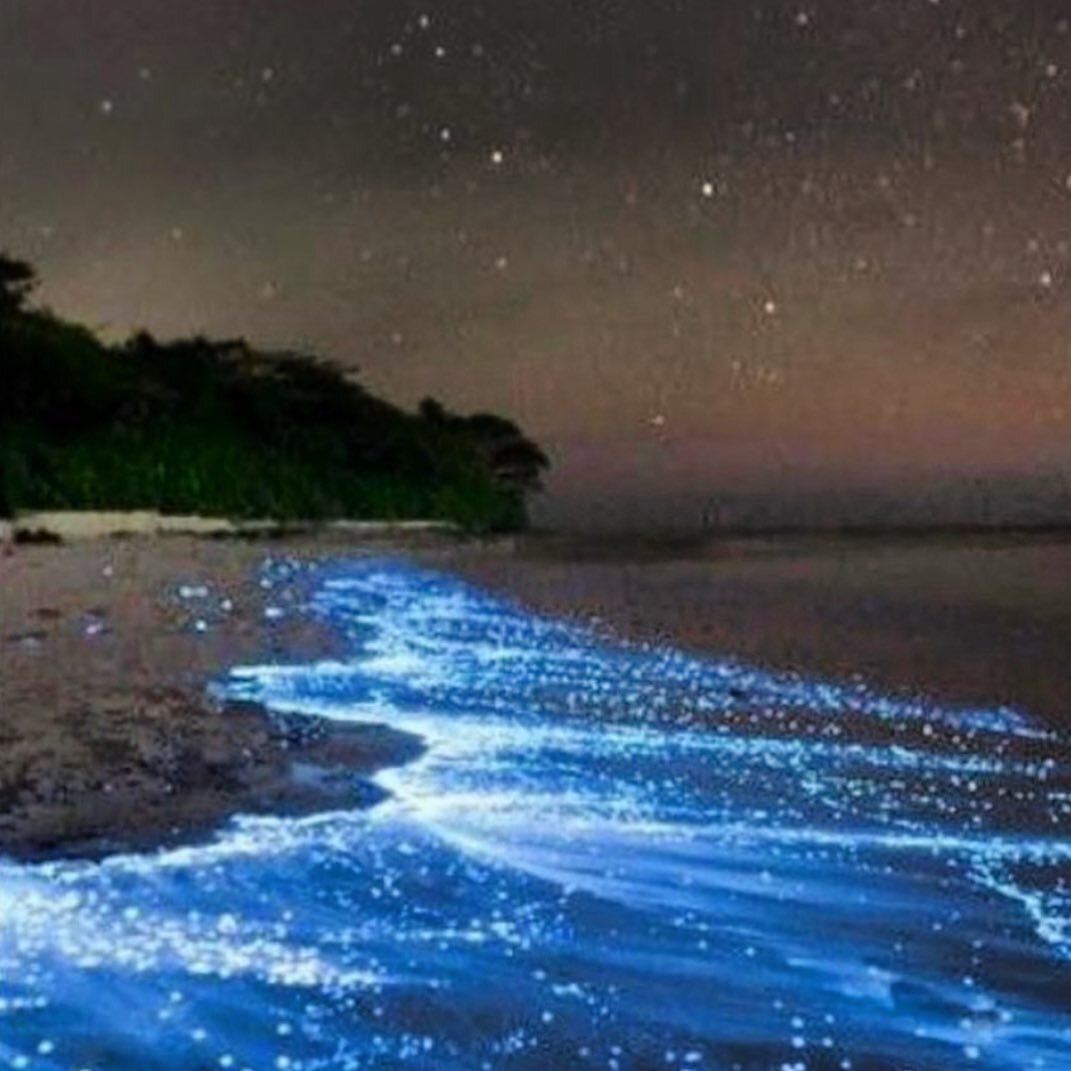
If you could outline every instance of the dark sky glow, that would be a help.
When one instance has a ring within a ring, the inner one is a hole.
[[[669,506],[692,519],[706,500],[871,488],[910,498],[937,481],[947,502],[961,502],[967,478],[1027,480],[1047,487],[1045,505],[1058,504],[1071,453],[1071,14],[1062,0],[887,0],[796,3],[707,0],[513,0],[509,3],[238,0],[7,0],[0,9],[0,65],[7,86],[0,107],[0,242],[41,266],[49,303],[119,336],[142,324],[163,334],[201,331],[307,345],[363,370],[367,383],[406,404],[432,392],[457,407],[510,410],[554,451],[559,465],[547,511],[555,518],[585,519],[585,502],[651,519]]]

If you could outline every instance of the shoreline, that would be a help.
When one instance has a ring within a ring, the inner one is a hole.
[[[795,543],[706,552],[566,544],[560,547],[524,537],[479,544],[450,539],[343,540],[319,536],[254,542],[176,537],[13,547],[0,552],[0,855],[26,860],[147,850],[203,838],[240,813],[302,813],[371,805],[383,796],[367,778],[381,768],[410,761],[423,751],[423,742],[383,727],[289,719],[250,704],[213,700],[209,685],[236,664],[306,662],[339,654],[339,637],[304,611],[309,572],[327,558],[404,556],[418,567],[445,570],[540,614],[568,619],[625,642],[667,644],[684,650],[833,681],[860,681],[893,695],[924,697],[965,706],[1013,706],[1068,739],[1071,681],[1063,671],[1071,616],[1071,545],[966,544],[936,548],[825,546],[816,554]]]
[[[30,804],[18,806],[0,818],[0,857],[26,864],[63,860],[97,861],[111,855],[164,850],[207,840],[239,815],[302,815],[373,806],[389,795],[368,778],[383,768],[412,761],[425,751],[419,738],[381,726],[349,726],[323,722],[311,736],[257,704],[241,702],[196,703],[180,694],[155,693],[131,698],[141,716],[149,706],[217,729],[208,747],[187,744],[179,762],[182,770],[150,760],[127,772],[125,782],[89,780],[88,791],[43,801],[38,791]]]
[[[669,540],[579,540],[574,537],[520,539],[504,553],[476,554],[464,546],[446,551],[440,562],[463,578],[542,614],[570,620],[612,639],[641,644],[666,644],[703,656],[724,658],[774,671],[848,683],[862,682],[896,697],[924,697],[962,707],[1011,706],[1064,735],[1071,734],[1071,677],[1066,673],[1067,636],[1071,634],[1071,542],[1045,534],[984,534],[961,538],[868,540],[804,537],[692,543]]]
[[[267,543],[171,537],[167,539],[96,540],[55,546],[17,546],[0,553],[0,858],[29,863],[60,858],[93,859],[118,852],[153,850],[206,838],[237,814],[299,814],[376,804],[385,794],[368,779],[381,768],[410,761],[423,751],[422,741],[384,726],[356,726],[289,718],[248,702],[213,699],[209,686],[231,667],[244,663],[306,661],[338,653],[338,636],[302,611],[304,571],[325,555],[344,551],[330,542],[295,539]],[[420,539],[345,546],[345,553],[397,552],[420,545]],[[284,561],[292,555],[299,567],[276,577],[259,573],[265,560]]]

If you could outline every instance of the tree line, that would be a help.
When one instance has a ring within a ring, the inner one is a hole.
[[[0,253],[0,514],[39,509],[153,509],[172,514],[196,513],[237,518],[351,518],[448,520],[474,530],[511,530],[526,525],[528,499],[540,489],[549,459],[512,421],[494,414],[457,415],[429,398],[412,414],[368,392],[352,374],[308,352],[259,350],[242,339],[216,340],[200,337],[164,342],[143,331],[120,345],[107,345],[88,330],[31,303],[37,275],[27,263]]]

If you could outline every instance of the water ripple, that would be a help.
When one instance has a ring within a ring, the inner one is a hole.
[[[452,579],[395,561],[365,559],[331,565],[314,578],[311,612],[325,616],[349,639],[350,657],[328,663],[237,668],[221,689],[308,716],[386,723],[422,735],[430,746],[419,761],[378,775],[393,797],[370,812],[237,820],[211,844],[90,863],[0,868],[0,1065],[40,1068],[429,1069],[768,1069],[787,1071],[1071,1067],[1071,780],[1063,743],[1010,709],[959,709],[652,647],[609,643],[580,628],[536,617]],[[296,565],[275,562],[271,582],[282,585]]]

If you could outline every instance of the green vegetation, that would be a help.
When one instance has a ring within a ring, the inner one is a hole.
[[[442,519],[476,530],[508,530],[525,525],[527,496],[539,489],[548,458],[512,422],[490,414],[458,416],[429,399],[412,415],[370,394],[348,374],[319,358],[294,352],[261,353],[243,341],[213,341],[202,338],[163,343],[142,332],[120,346],[107,346],[86,329],[29,304],[36,277],[29,266],[0,254],[0,516],[33,509],[142,509],[234,517],[309,518]]]

